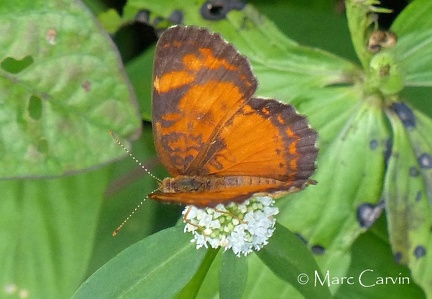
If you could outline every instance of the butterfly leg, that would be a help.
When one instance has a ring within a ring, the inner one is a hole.
[[[201,233],[203,236],[205,240],[207,235],[205,232],[205,229],[197,224],[194,223],[188,219],[188,216],[192,208],[192,206],[188,206],[188,208],[185,213],[184,212],[183,219],[184,223],[186,223],[197,228]]]
[[[238,220],[239,222],[240,223],[245,224],[248,223],[236,215],[230,212],[231,211],[226,211],[220,210],[216,208],[214,208],[215,211],[219,213],[227,215],[233,218]]]

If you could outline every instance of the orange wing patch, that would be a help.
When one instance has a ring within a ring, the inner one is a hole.
[[[222,59],[217,57],[213,55],[213,50],[209,48],[198,48],[200,55],[193,54],[185,55],[182,60],[184,65],[191,70],[199,70],[203,67],[207,69],[215,69],[222,68],[233,71],[237,69],[238,67],[229,63],[226,59],[222,58]]]
[[[212,206],[219,203],[240,202],[256,194],[271,194],[275,196],[299,190],[314,181],[309,179],[315,168],[317,150],[315,146],[317,134],[309,126],[306,118],[298,114],[293,107],[276,101],[252,97],[256,89],[257,83],[246,58],[218,35],[201,28],[178,26],[165,30],[157,44],[154,71],[153,107],[153,128],[157,153],[161,161],[173,177],[165,179],[157,192],[150,194],[150,198],[166,202],[174,202],[199,206]]]
[[[190,74],[187,72],[183,71],[179,71],[175,72],[175,71],[163,75],[162,77],[155,77],[154,81],[153,82],[153,86],[156,91],[160,93],[164,93],[169,91],[173,89],[179,88],[183,86],[187,85],[193,82],[195,78]]]

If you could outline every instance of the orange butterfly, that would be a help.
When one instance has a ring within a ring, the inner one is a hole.
[[[316,183],[309,178],[314,171],[318,150],[315,146],[317,134],[309,125],[305,116],[299,115],[293,107],[275,100],[253,97],[257,87],[257,82],[248,60],[218,34],[212,33],[205,28],[177,26],[168,29],[162,34],[157,44],[154,66],[153,93],[153,130],[156,149],[160,160],[173,177],[164,179],[158,190],[148,196],[155,200],[205,207],[214,206],[220,203],[241,202],[255,195],[268,195],[275,197],[303,189],[306,185]]]

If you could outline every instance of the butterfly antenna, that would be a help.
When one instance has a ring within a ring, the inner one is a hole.
[[[122,148],[137,164],[148,174],[153,178],[159,182],[162,182],[162,180],[158,178],[149,171],[134,155],[124,146],[111,130],[109,130],[109,133],[118,145],[122,147]]]
[[[134,209],[126,218],[113,232],[112,235],[113,237],[117,235],[117,234],[124,226],[130,218],[134,215],[136,211],[140,208],[147,198],[144,198]]]
[[[113,237],[117,235],[118,233],[124,226],[129,220],[138,210],[144,203],[148,198],[147,197],[143,199],[134,209],[126,218],[113,232],[112,235]],[[152,193],[159,189],[156,189],[151,192]]]

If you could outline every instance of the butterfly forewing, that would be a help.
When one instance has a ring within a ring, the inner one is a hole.
[[[171,175],[188,174],[196,174],[199,166],[206,161],[196,160],[199,154],[206,151],[215,135],[229,118],[252,96],[256,89],[256,80],[245,57],[239,54],[234,47],[226,42],[217,34],[212,34],[208,30],[195,27],[183,27],[179,26],[168,29],[164,32],[157,44],[154,68],[153,109],[153,127],[157,152],[160,159]]]

